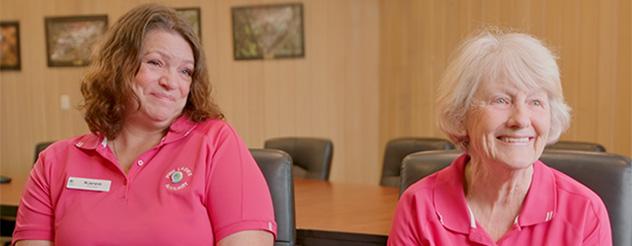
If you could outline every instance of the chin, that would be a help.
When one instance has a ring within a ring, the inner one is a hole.
[[[499,156],[498,161],[503,163],[509,167],[513,169],[522,169],[530,167],[534,163],[537,161],[538,157],[537,157],[534,152],[533,154],[527,155],[507,155]]]
[[[169,121],[174,119],[181,115],[182,110],[176,111],[178,110],[173,110],[161,109],[159,110],[151,110],[145,111],[146,116],[150,119],[154,121]]]
[[[534,161],[522,160],[516,160],[512,162],[507,164],[509,166],[513,169],[524,169],[528,168],[534,164],[535,163],[535,159]]]
[[[168,127],[177,116],[162,114],[146,114],[146,120],[149,124],[161,127]]]

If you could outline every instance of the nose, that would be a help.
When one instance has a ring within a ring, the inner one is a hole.
[[[176,76],[174,73],[174,72],[168,70],[164,72],[163,72],[159,79],[159,85],[163,87],[164,89],[169,90],[173,89],[177,86],[177,82],[175,80]]]
[[[526,105],[522,103],[517,103],[512,106],[512,109],[511,114],[507,122],[507,126],[511,128],[520,129],[528,127],[531,123],[530,120],[530,116]]]

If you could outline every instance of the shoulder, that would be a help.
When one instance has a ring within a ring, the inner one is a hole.
[[[436,183],[437,177],[436,173],[420,180],[410,186],[402,193],[397,205],[396,211],[397,217],[406,217],[397,219],[406,221],[410,220],[415,221],[424,221],[434,216],[435,212],[434,195],[435,195],[434,188]]]
[[[400,199],[401,206],[409,207],[418,210],[422,209],[429,213],[434,213],[433,210],[436,205],[436,199],[442,199],[453,200],[461,194],[451,194],[454,193],[459,193],[458,188],[463,185],[459,183],[462,179],[452,177],[459,175],[459,165],[454,163],[445,168],[421,179],[408,187],[403,193]]]
[[[411,185],[402,193],[401,200],[417,200],[419,199],[426,200],[430,199],[431,194],[434,187],[437,182],[437,177],[438,173],[433,173],[435,174],[430,175],[419,180]]]
[[[469,157],[464,154],[453,160],[450,165],[421,179],[408,187],[402,195],[402,198],[410,198],[427,200],[425,199],[432,199],[433,193],[439,192],[462,192],[463,180],[463,169]]]
[[[579,217],[590,218],[599,218],[606,209],[604,204],[600,197],[588,187],[562,172],[544,165],[542,166],[550,171],[554,180],[555,188],[557,195],[557,201],[558,213],[565,214],[569,221],[575,220]]]
[[[220,119],[207,119],[197,123],[197,127],[196,128],[200,130],[215,130],[227,128],[231,128],[230,124],[225,121],[226,120]]]
[[[212,143],[221,142],[227,139],[235,138],[239,137],[234,128],[224,120],[220,119],[208,119],[198,122],[194,122],[185,115],[176,120],[170,127],[170,134],[173,139],[179,139],[186,136],[192,137],[203,141]]]
[[[441,238],[452,233],[450,231],[467,231],[469,227],[464,195],[462,188],[462,178],[452,178],[461,174],[460,170],[461,165],[458,161],[453,163],[449,166],[418,181],[409,187],[402,195],[398,203],[389,237],[389,245],[419,245],[428,240],[436,242],[444,242],[448,243]]]
[[[595,240],[601,242],[611,239],[610,223],[607,210],[601,198],[593,191],[584,185],[558,170],[542,165],[551,172],[555,188],[556,205],[555,212],[559,220],[579,233],[583,233],[584,240]],[[587,245],[597,245],[592,242]]]
[[[236,134],[235,130],[229,123],[224,120],[220,119],[208,119],[201,122],[198,122],[193,130],[194,133],[199,134],[214,136],[229,135]]]
[[[435,218],[435,208],[433,202],[433,188],[436,183],[436,173],[420,180],[408,187],[401,196],[398,202],[389,236],[389,241],[388,245],[412,245],[417,244],[423,238],[424,228],[434,225],[432,218]]]
[[[53,142],[39,152],[33,165],[33,170],[40,175],[51,178],[62,178],[63,174],[70,163],[76,163],[81,162],[90,156],[89,152],[100,146],[99,137],[91,133],[83,135],[59,140]]]
[[[560,196],[564,194],[565,198],[576,200],[583,200],[592,203],[601,203],[601,198],[592,190],[576,180],[564,173],[555,169],[545,166],[545,168],[549,169],[553,175],[554,181],[556,186],[556,190]]]
[[[83,148],[96,148],[100,143],[100,138],[94,134],[90,133],[81,135],[55,141],[51,141],[50,145],[40,151],[40,156],[53,156],[61,154],[65,154],[64,155],[70,151],[78,151]]]
[[[228,153],[232,154],[246,152],[247,148],[246,145],[241,137],[233,127],[226,121],[219,119],[209,119],[195,124],[195,126],[192,130],[192,135],[206,145],[215,150],[221,149],[225,150],[219,152],[213,151],[215,154],[220,153]]]

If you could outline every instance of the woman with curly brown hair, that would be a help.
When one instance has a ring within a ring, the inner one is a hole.
[[[217,105],[213,102],[204,53],[197,37],[189,26],[171,9],[160,5],[149,4],[137,7],[127,13],[108,31],[89,72],[82,82],[81,89],[84,99],[85,119],[92,133],[57,142],[41,153],[30,176],[19,209],[13,240],[19,245],[148,245],[272,245],[276,229],[271,199],[265,180],[245,145],[236,133],[225,121]]]

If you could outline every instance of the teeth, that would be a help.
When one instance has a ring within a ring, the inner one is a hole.
[[[501,137],[500,140],[504,142],[511,143],[528,143],[529,139],[528,137],[514,138],[516,137]]]

